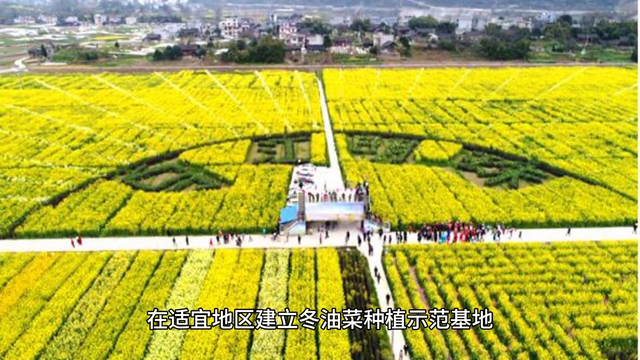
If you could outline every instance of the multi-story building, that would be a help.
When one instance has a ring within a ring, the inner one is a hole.
[[[497,25],[503,29],[508,29],[512,27],[515,27],[523,29],[526,28],[532,30],[534,26],[532,19],[525,19],[521,18],[507,19],[494,18],[490,22]]]
[[[303,47],[306,43],[306,35],[302,34],[294,33],[290,34],[289,34],[283,38],[281,38],[284,42],[286,46],[291,47]]]
[[[451,20],[457,24],[456,33],[458,35],[470,32],[480,32],[484,31],[489,21],[488,21],[487,17],[481,14],[472,14],[462,14],[456,17]]]
[[[288,38],[292,35],[296,33],[297,33],[297,23],[292,21],[284,21],[280,23],[278,30],[278,37],[280,40],[284,40]]]
[[[474,18],[470,15],[461,15],[455,19],[455,23],[457,24],[456,33],[457,35],[462,34],[466,32],[472,31],[473,19]]]
[[[472,20],[472,31],[484,31],[486,28],[488,21],[489,20],[485,17],[481,16],[474,16]]]
[[[242,18],[238,20],[240,31],[241,32],[247,32],[251,30],[254,26],[255,24],[253,19],[251,18]]]
[[[219,23],[219,28],[221,32],[221,36],[228,39],[238,39],[241,29],[240,22],[238,18],[234,16],[235,17],[228,17]]]

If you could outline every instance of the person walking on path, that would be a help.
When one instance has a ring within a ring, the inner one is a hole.
[[[77,239],[77,242],[79,246],[82,246],[82,237],[79,235]]]
[[[301,236],[299,235],[297,236],[298,244],[299,245],[301,245]]]
[[[386,297],[387,306],[389,306],[391,297],[390,294],[387,294]]]
[[[637,234],[638,222],[636,221],[633,226],[633,234]]]
[[[209,245],[210,248],[214,247],[213,246],[213,242],[212,238],[210,238]]]
[[[382,276],[378,273],[376,277],[377,279],[377,283],[380,284],[381,277]]]
[[[186,246],[189,246],[189,239],[187,235],[185,238]]]
[[[71,238],[71,244],[74,249],[75,247],[75,243],[73,238]]]
[[[358,247],[360,247],[362,242],[362,238],[361,238],[360,234],[358,234],[357,239],[358,243]]]
[[[570,236],[571,234],[571,227],[568,227],[567,232],[565,236]]]
[[[174,247],[177,247],[177,245],[175,237],[173,237],[173,243]]]
[[[320,245],[322,245],[323,235],[322,231],[321,233],[320,231],[319,237],[319,241]]]
[[[347,231],[345,241],[345,245],[349,245],[348,244],[350,237],[350,233],[351,232]]]
[[[399,360],[403,360],[403,350],[401,349],[399,353]]]
[[[404,348],[403,346],[404,350],[404,352],[408,357],[409,348],[408,350],[408,346],[405,342]]]
[[[376,265],[374,268],[374,274],[377,278],[378,274],[378,269]]]
[[[368,253],[370,257],[373,256],[373,248],[369,243],[368,248]]]

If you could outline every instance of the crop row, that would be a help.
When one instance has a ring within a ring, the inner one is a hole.
[[[372,203],[372,211],[395,226],[399,224],[419,226],[454,220],[488,223],[500,222],[521,227],[554,227],[568,225],[612,226],[632,223],[636,216],[636,206],[635,202],[604,188],[566,177],[554,179],[546,183],[515,190],[508,190],[480,187],[444,169],[419,165],[397,165],[373,163],[366,160],[356,160],[348,153],[345,135],[338,134],[337,144],[342,160],[341,164],[350,183],[358,183],[364,179],[369,180]]]
[[[388,339],[385,331],[365,331],[337,330],[308,329],[284,330],[223,330],[217,325],[209,330],[179,330],[149,331],[147,312],[154,309],[203,309],[207,310],[269,308],[279,312],[289,309],[300,313],[306,308],[317,310],[316,318],[322,317],[319,307],[341,311],[348,305],[363,309],[373,306],[371,278],[365,279],[366,259],[354,250],[341,262],[342,255],[336,249],[314,250],[220,250],[171,251],[135,251],[80,253],[0,254],[0,270],[11,275],[0,287],[0,341],[0,356],[4,359],[65,359],[116,360],[166,359],[170,360],[209,359],[239,359],[248,360],[271,359],[350,359],[357,354],[365,354],[367,359],[390,359]],[[276,317],[277,324],[283,319]]]
[[[18,237],[45,237],[116,235],[163,235],[169,230],[175,234],[206,234],[217,233],[219,229],[223,231],[246,232],[260,233],[263,228],[270,228],[277,222],[279,208],[277,204],[283,204],[290,175],[288,166],[276,165],[241,165],[233,170],[237,175],[232,186],[216,190],[188,191],[183,193],[134,191],[128,186],[114,180],[100,180],[62,200],[59,204],[40,206],[27,217],[24,223],[15,230]]]
[[[637,243],[633,241],[608,243],[508,244],[503,246],[485,245],[429,248],[408,246],[390,248],[385,254],[384,262],[396,302],[401,307],[408,306],[434,308],[489,308],[493,314],[494,330],[449,331],[437,332],[427,330],[422,336],[410,331],[405,333],[411,350],[412,359],[445,359],[450,358],[493,359],[605,359],[614,356],[629,356],[637,353]]]
[[[227,142],[186,151],[180,155],[180,159],[196,164],[203,165],[237,164],[244,163],[251,144],[251,140],[242,140],[235,142]]]
[[[286,250],[272,251],[267,252],[261,283],[258,305],[258,309],[284,309],[287,305],[287,286],[289,278],[289,264],[290,252]],[[250,360],[282,360],[285,341],[285,330],[269,330],[259,329],[254,331],[250,354]],[[277,324],[283,324],[280,319]]]
[[[328,165],[327,148],[325,133],[313,133],[311,137],[311,162],[316,165],[320,166],[324,166]]]
[[[172,74],[101,75],[97,76],[71,75],[50,76],[42,75],[26,76],[20,84],[5,78],[0,79],[0,96],[8,106],[4,108],[1,139],[6,166],[44,165],[105,166],[117,166],[166,152],[211,142],[247,137],[281,133],[286,125],[288,132],[309,131],[321,121],[317,83],[314,74],[275,71],[241,74],[203,74],[186,71]]]
[[[637,79],[637,68],[565,68],[519,69],[505,68],[501,69],[448,69],[328,70],[323,73],[332,122],[336,131],[424,137],[481,147],[540,161],[617,191],[633,199],[637,199]]]

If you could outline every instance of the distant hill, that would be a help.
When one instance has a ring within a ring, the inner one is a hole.
[[[298,0],[226,0],[226,4],[238,4],[247,5],[254,4],[284,6],[313,6],[358,7],[362,8],[373,7],[395,8],[401,5],[406,6],[415,6],[420,3],[438,7],[455,7],[497,9],[526,9],[556,11],[628,11],[637,7],[637,0],[414,0]]]
[[[634,3],[637,8],[637,0],[631,1],[609,0],[428,0],[422,1],[432,6],[449,7],[465,7],[502,9],[502,8],[543,10],[558,11],[614,11],[621,2]]]

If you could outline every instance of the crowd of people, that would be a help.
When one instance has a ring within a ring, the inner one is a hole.
[[[425,224],[417,230],[410,226],[407,231],[397,231],[393,234],[384,234],[382,227],[382,218],[372,213],[367,219],[379,225],[378,232],[379,238],[386,244],[391,244],[395,241],[398,244],[407,242],[408,238],[408,233],[416,233],[419,244],[424,240],[426,242],[445,243],[449,244],[459,242],[484,242],[488,235],[494,242],[498,242],[503,238],[507,237],[511,240],[515,235],[521,240],[523,232],[513,227],[508,227],[499,223],[495,225],[476,224],[469,222],[451,221],[432,224]],[[361,229],[364,233],[364,220],[361,224]],[[403,227],[401,222],[399,227]],[[570,234],[570,228],[567,233]]]
[[[215,239],[215,245],[226,245],[235,242],[236,247],[241,247],[245,241],[251,242],[254,240],[250,234],[247,238],[244,234],[236,234],[229,232],[224,232],[219,229],[217,234],[209,239],[209,246],[210,248],[214,246],[214,237]],[[175,236],[172,239],[173,246],[177,248],[177,242]],[[189,237],[185,235],[185,244],[188,248],[189,244]],[[166,235],[171,236],[171,232],[168,231]],[[264,229],[263,232],[267,232]]]
[[[368,195],[369,190],[368,183],[363,184],[359,184],[354,188],[348,188],[344,190],[338,190],[328,191],[325,186],[324,192],[316,190],[318,189],[303,191],[305,197],[308,202],[365,202],[365,195]]]
[[[418,243],[423,240],[443,243],[468,242],[483,242],[487,236],[490,236],[494,242],[498,242],[504,237],[511,239],[516,235],[520,240],[523,233],[515,228],[509,228],[500,223],[494,226],[482,224],[477,224],[461,222],[448,222],[429,225],[424,225],[418,232]]]
[[[335,191],[314,192],[310,191],[305,193],[305,197],[308,202],[364,202],[364,196],[360,193],[359,193],[354,189],[347,189],[343,191],[333,190]]]
[[[76,247],[76,243],[80,246],[82,246],[82,238],[79,234],[76,239],[72,238],[71,239],[71,244],[74,249]]]

